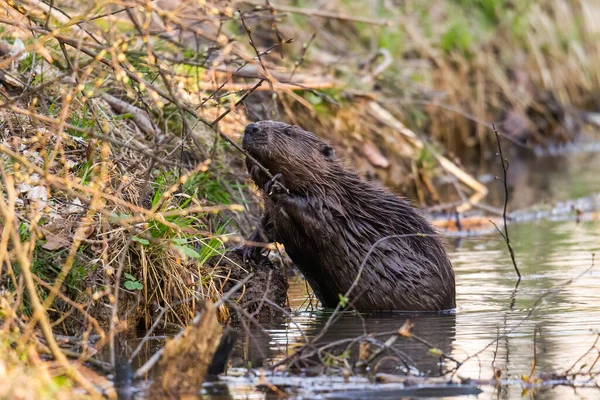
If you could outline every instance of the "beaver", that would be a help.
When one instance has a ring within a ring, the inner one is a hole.
[[[329,144],[314,134],[299,127],[276,121],[261,121],[247,125],[242,142],[243,149],[273,175],[272,179],[247,156],[246,165],[250,176],[263,194],[264,212],[256,230],[248,240],[255,242],[277,242],[283,244],[287,253],[303,275],[324,307],[333,308],[343,301],[360,311],[393,310],[420,311],[438,311],[455,308],[455,282],[454,273],[442,241],[426,218],[407,200],[388,191],[376,183],[363,180],[355,173],[346,168]],[[258,247],[247,247],[244,255],[248,257],[258,257],[263,250]],[[342,297],[353,286],[347,300]]]

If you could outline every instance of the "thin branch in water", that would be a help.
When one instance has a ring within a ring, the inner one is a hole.
[[[245,283],[255,274],[250,273],[242,280],[237,283],[214,304],[210,307],[218,308],[227,301],[228,301],[230,297],[245,285]],[[134,377],[139,378],[146,374],[159,360],[165,348],[163,347],[153,354],[151,358],[134,373]],[[198,314],[190,323],[190,325],[197,324],[200,320],[202,314]],[[180,338],[183,334],[185,330],[181,330],[178,334],[174,336],[172,340],[176,340]]]
[[[538,329],[538,325],[534,325],[534,331],[533,336],[534,334],[533,341],[533,359],[531,367],[527,381],[531,382],[535,369],[537,365],[537,341]]]
[[[514,326],[503,334],[498,336],[493,340],[488,343],[481,349],[475,353],[468,356],[462,363],[463,366],[466,362],[473,358],[477,357],[492,345],[497,344],[499,340],[508,338],[510,334],[514,332],[522,326],[537,310],[539,305],[546,297],[555,295],[563,289],[568,286],[593,269],[595,265],[595,254],[592,254],[592,258],[591,265],[576,276],[571,278],[565,282],[552,288],[551,288],[538,297],[527,314]],[[456,374],[459,368],[457,368],[452,371],[448,371],[448,373]]]
[[[114,284],[113,302],[112,309],[109,334],[110,338],[110,347],[111,365],[116,369],[116,351],[115,347],[116,325],[118,317],[119,295],[121,280],[121,276],[123,272],[125,261],[127,257],[129,248],[132,241],[132,237],[129,237],[119,257],[119,262]]]
[[[503,155],[500,139],[500,136],[494,124],[492,128],[495,135],[497,141],[498,153],[501,160],[503,175],[502,181],[504,188],[504,203],[503,212],[504,234],[498,230],[504,239],[509,251],[513,265],[518,277],[518,281],[522,280],[521,279],[521,274],[517,265],[514,251],[510,243],[507,220],[508,191],[507,178],[507,172],[509,165],[508,160],[505,159]],[[499,228],[494,224],[497,230]]]
[[[597,344],[600,339],[600,334],[597,334],[594,342],[588,351],[584,353],[581,357],[576,360],[570,368],[565,371],[565,375],[569,375],[570,373],[581,360],[589,354],[595,349]],[[591,367],[590,370],[591,372]]]

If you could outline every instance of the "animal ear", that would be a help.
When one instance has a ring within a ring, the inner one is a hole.
[[[330,161],[333,161],[335,157],[335,153],[334,149],[330,146],[325,144],[322,148],[322,153],[325,157],[327,159]]]

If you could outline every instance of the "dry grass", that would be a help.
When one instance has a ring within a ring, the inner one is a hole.
[[[0,397],[4,398],[19,399],[52,399],[83,398],[84,396],[74,396],[70,387],[70,381],[63,378],[57,378],[53,372],[48,370],[49,366],[40,359],[34,347],[30,346],[28,351],[24,352],[25,356],[21,356],[6,343],[2,343],[1,347],[0,366]]]
[[[139,324],[150,325],[161,309],[166,309],[165,321],[183,325],[193,316],[198,302],[220,299],[228,282],[236,283],[227,271],[205,265],[210,256],[223,253],[224,243],[233,239],[247,223],[238,213],[256,201],[238,176],[242,164],[230,155],[232,149],[215,134],[221,131],[239,135],[248,121],[237,105],[249,88],[234,92],[215,91],[231,79],[229,69],[253,57],[222,35],[212,36],[208,28],[232,20],[231,10],[223,5],[167,10],[149,3],[150,10],[119,3],[92,4],[81,15],[76,4],[55,3],[53,9],[34,1],[2,4],[2,36],[10,42],[0,60],[4,87],[1,94],[2,130],[0,148],[0,228],[1,287],[15,298],[1,317],[2,341],[27,353],[36,348],[52,355],[59,367],[39,384],[52,389],[53,379],[63,376],[92,395],[98,387],[65,357],[87,359],[107,344],[114,355],[114,335]],[[71,336],[72,350],[66,351],[54,336],[59,332]],[[173,59],[186,52],[199,65],[191,67]],[[179,45],[196,39],[203,43],[202,49],[181,49]],[[164,34],[179,27],[186,40]],[[207,52],[220,50],[219,60],[208,59]],[[222,305],[219,316],[226,319],[228,310]],[[23,333],[17,337],[6,335],[16,329]],[[125,9],[113,18],[110,13]]]
[[[294,2],[281,0],[270,4],[288,14],[287,24],[282,24],[282,33],[306,42],[315,31],[316,36],[304,59],[313,69],[333,73],[347,93],[369,95],[375,92],[378,99],[416,131],[425,131],[445,149],[460,154],[466,148],[475,147],[482,151],[493,147],[492,123],[501,124],[504,134],[526,146],[535,146],[571,140],[580,128],[576,116],[574,126],[564,114],[589,107],[599,110],[600,106],[589,101],[600,88],[600,8],[593,0],[549,0],[514,2],[495,0],[482,2],[469,0],[406,2],[393,1],[353,2],[334,1],[330,2],[304,1],[301,8],[288,6]],[[336,92],[330,94],[344,106],[348,104],[348,97],[339,96],[343,88],[336,84]],[[327,108],[327,103],[307,94],[317,110]],[[335,114],[340,107],[333,106],[327,112]]]

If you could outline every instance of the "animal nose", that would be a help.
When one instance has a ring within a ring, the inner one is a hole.
[[[244,133],[250,135],[255,134],[259,131],[259,127],[258,124],[254,123],[250,123],[245,129]]]

